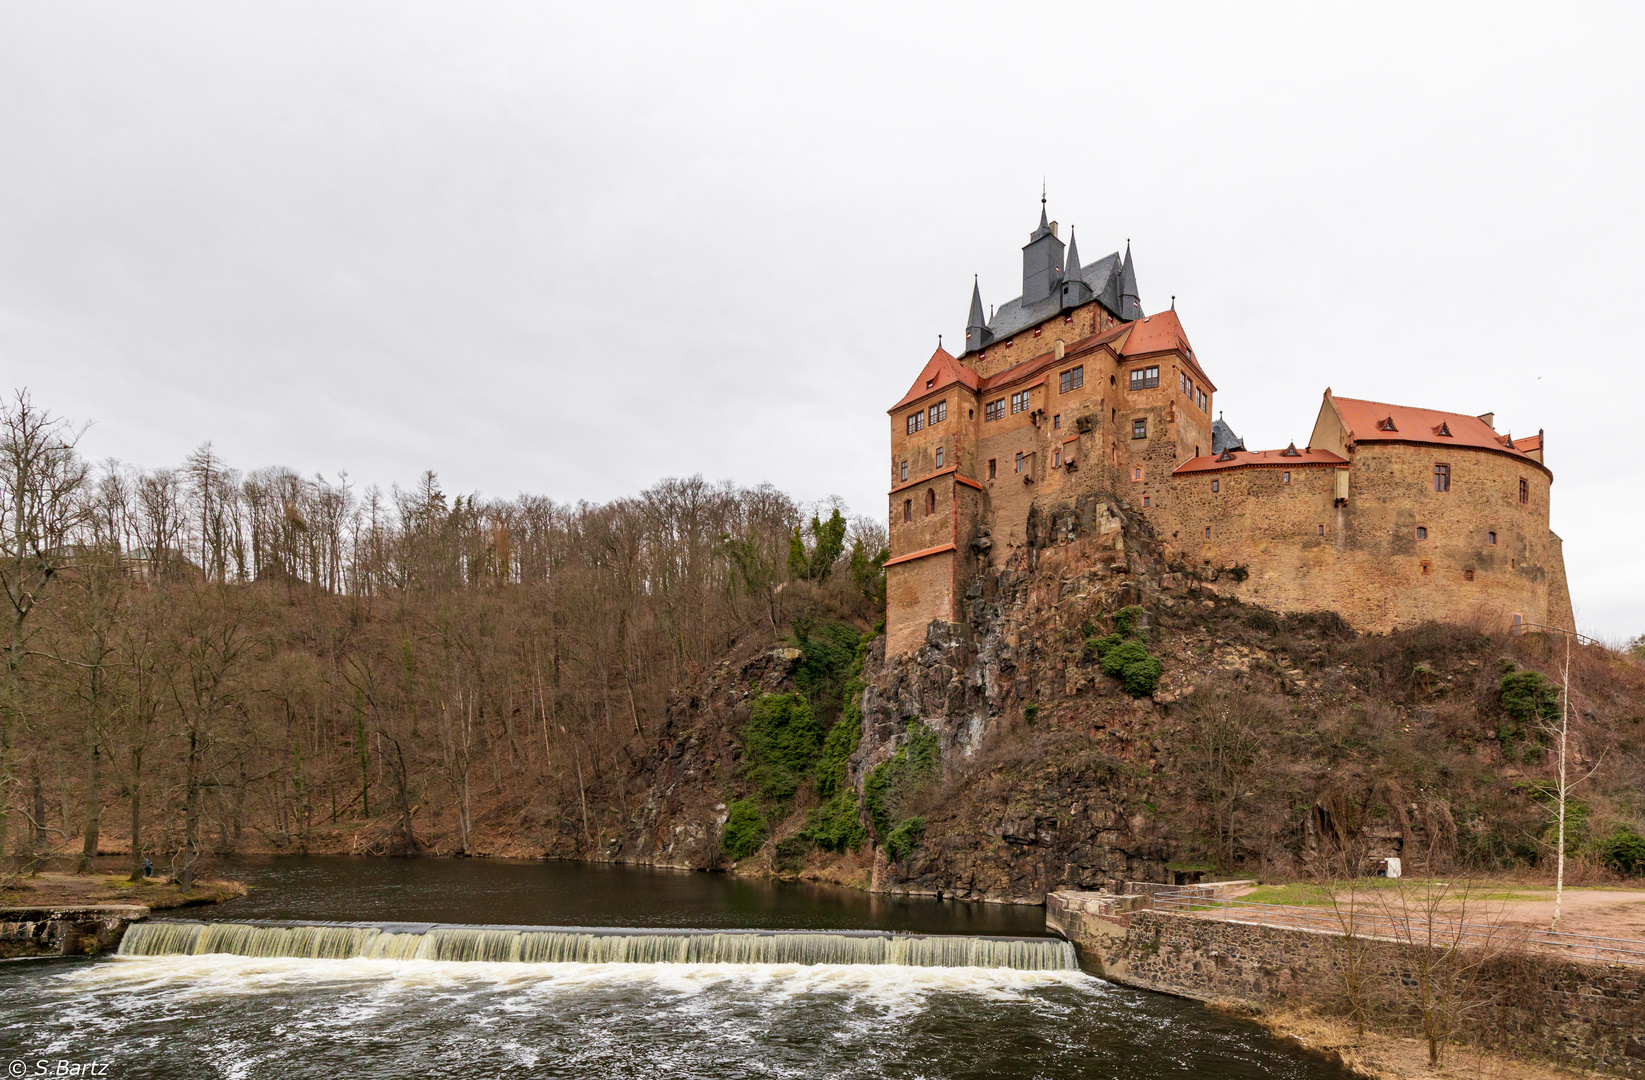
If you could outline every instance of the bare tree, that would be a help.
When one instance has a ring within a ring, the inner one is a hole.
[[[7,598],[6,682],[0,700],[0,852],[8,830],[9,807],[14,781],[14,752],[18,726],[25,721],[24,670],[28,655],[27,623],[53,580],[72,558],[70,542],[90,511],[84,496],[89,471],[75,449],[81,433],[34,404],[25,389],[0,407],[0,585]]]

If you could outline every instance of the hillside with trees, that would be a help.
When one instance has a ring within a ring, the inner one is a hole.
[[[1102,511],[1124,528],[1083,536],[1073,523],[978,586],[968,626],[939,625],[914,657],[883,657],[883,527],[833,506],[803,507],[777,490],[675,478],[603,505],[445,494],[433,472],[384,493],[274,467],[239,472],[205,445],[174,468],[83,461],[73,428],[19,393],[0,410],[0,578],[7,596],[6,679],[0,698],[0,842],[14,870],[116,852],[153,860],[187,884],[214,858],[249,852],[545,856],[770,873],[977,898],[1031,900],[1058,885],[1212,870],[1299,874],[1318,853],[1368,839],[1430,866],[1543,866],[1549,858],[1550,705],[1560,697],[1554,644],[1479,627],[1425,627],[1379,638],[1356,634],[1330,615],[1278,617],[1219,596],[1213,581],[1162,562],[1144,524],[1118,499]],[[1583,785],[1572,796],[1567,848],[1581,873],[1645,873],[1645,670],[1623,652],[1581,645],[1571,684]]]

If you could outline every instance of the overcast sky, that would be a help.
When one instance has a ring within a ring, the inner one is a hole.
[[[1579,626],[1612,638],[1645,632],[1645,510],[1641,506],[1642,102],[1641,5],[861,5],[270,3],[28,3],[0,1],[0,375],[61,415],[93,422],[82,448],[147,466],[175,463],[206,439],[239,468],[276,464],[386,486],[434,468],[449,492],[608,500],[673,474],[776,484],[803,501],[839,494],[856,513],[884,514],[889,407],[907,388],[938,339],[959,343],[974,272],[990,305],[1020,294],[1020,248],[1038,218],[1040,183],[1088,262],[1132,241],[1146,310],[1176,304],[1229,421],[1254,449],[1306,441],[1323,392],[1495,416],[1516,437],[1544,429]]]

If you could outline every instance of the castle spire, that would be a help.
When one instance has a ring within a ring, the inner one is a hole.
[[[1125,320],[1132,321],[1143,317],[1129,238],[1121,270],[1121,306],[1120,317]]]
[[[1062,277],[1060,306],[1062,310],[1068,310],[1082,305],[1092,299],[1093,292],[1083,279],[1074,231],[1071,227],[1070,243],[1066,253],[1065,266]]]
[[[992,335],[988,329],[983,313],[979,282],[974,274],[973,296],[971,300],[966,331],[966,352],[978,350],[986,346],[992,339]]]

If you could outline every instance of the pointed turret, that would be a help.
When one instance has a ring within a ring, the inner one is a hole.
[[[1048,221],[1044,197],[1042,193],[1042,214],[1038,228],[1031,234],[1029,243],[1023,247],[1023,284],[1022,303],[1027,307],[1055,298],[1062,279],[1064,246],[1056,234],[1056,223]]]
[[[1079,257],[1077,251],[1077,239],[1072,228],[1061,287],[1061,308],[1065,310],[1077,307],[1089,301],[1093,295],[1092,291],[1083,279]]]
[[[993,336],[988,329],[980,296],[980,286],[974,275],[974,286],[967,323],[965,349],[967,353],[981,349],[991,342]]]
[[[1144,317],[1139,294],[1129,240],[1128,241],[1121,271],[1120,289],[1121,297],[1121,309],[1118,313],[1123,320],[1132,321]]]

